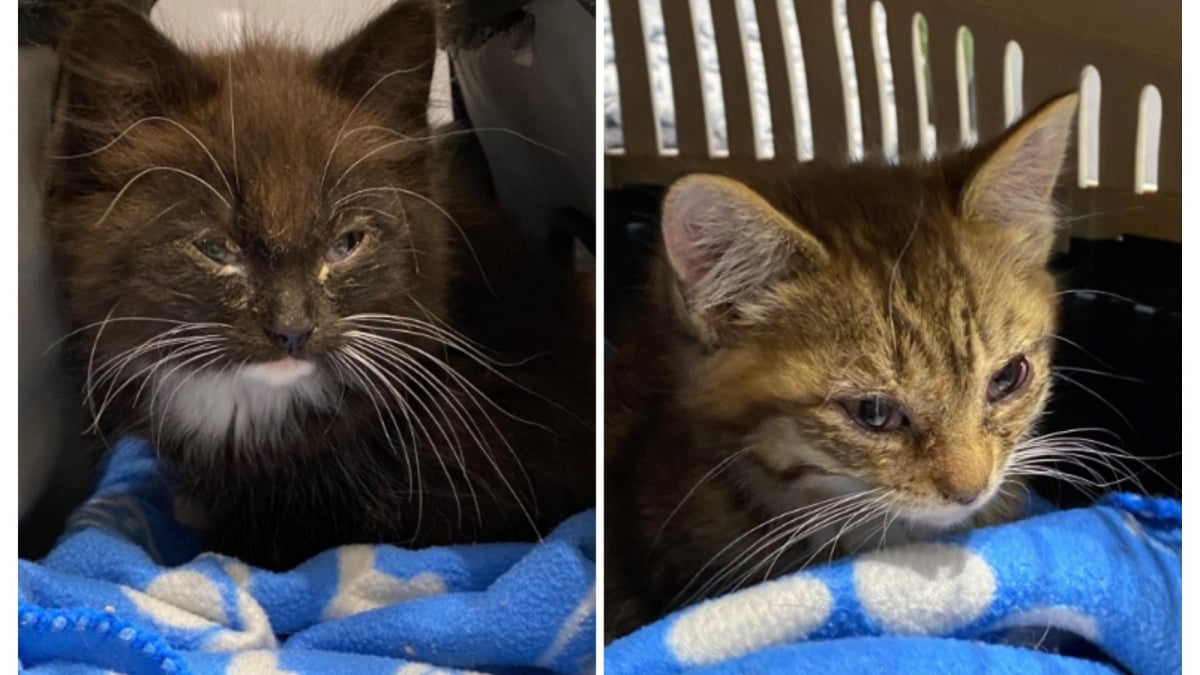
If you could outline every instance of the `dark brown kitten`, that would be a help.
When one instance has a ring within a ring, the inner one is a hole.
[[[396,4],[334,49],[320,55],[259,40],[231,53],[187,54],[139,16],[114,4],[99,3],[79,16],[62,41],[63,97],[51,154],[57,157],[48,187],[47,221],[75,334],[74,349],[99,429],[147,436],[176,467],[181,495],[199,504],[211,522],[215,549],[257,564],[288,567],[329,546],[353,542],[388,542],[415,545],[531,538],[593,502],[592,440],[593,362],[591,300],[567,261],[552,260],[538,247],[524,244],[498,214],[463,135],[428,127],[425,111],[435,54],[435,19],[429,2],[411,0]]]
[[[1033,433],[1050,391],[1050,358],[1057,306],[1054,280],[1046,268],[1057,224],[1051,196],[1068,144],[1077,98],[1070,94],[1047,103],[996,140],[927,164],[903,166],[805,164],[780,175],[686,176],[671,186],[663,203],[663,247],[643,311],[614,341],[607,387],[607,628],[611,637],[687,604],[846,553],[931,538],[941,532],[1001,522],[1021,514],[1022,477],[1037,465]]]

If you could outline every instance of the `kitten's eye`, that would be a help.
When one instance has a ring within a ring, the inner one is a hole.
[[[211,237],[205,237],[194,242],[195,248],[206,257],[219,264],[228,265],[238,262],[240,258],[237,247],[229,240]]]
[[[994,403],[1010,397],[1023,389],[1028,382],[1032,367],[1027,358],[1022,355],[1011,360],[991,377],[989,382],[987,394],[988,401]]]
[[[871,396],[867,398],[844,401],[843,405],[847,413],[852,419],[866,430],[874,432],[884,432],[893,431],[903,426],[907,426],[909,421],[900,404],[893,400],[882,396]]]
[[[365,232],[359,231],[349,231],[340,236],[334,243],[326,254],[325,258],[329,262],[338,262],[347,258],[354,252],[366,237]]]

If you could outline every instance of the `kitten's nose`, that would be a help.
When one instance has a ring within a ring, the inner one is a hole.
[[[945,452],[935,455],[937,461],[932,472],[933,487],[949,502],[966,506],[975,503],[988,489],[991,482],[991,454],[965,444],[956,452],[951,453]]]
[[[971,504],[977,500],[983,491],[982,489],[964,488],[950,488],[947,486],[940,490],[943,496],[948,500],[965,506]]]
[[[309,326],[301,328],[288,328],[266,329],[265,333],[271,341],[285,351],[287,355],[293,356],[299,352],[313,333],[313,327]]]

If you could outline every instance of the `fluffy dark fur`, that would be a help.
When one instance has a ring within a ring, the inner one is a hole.
[[[415,545],[531,538],[593,501],[593,353],[590,297],[568,261],[549,260],[498,216],[469,141],[426,123],[426,106],[435,53],[435,15],[424,0],[408,0],[393,6],[338,46],[320,55],[261,39],[229,53],[185,54],[140,16],[115,4],[100,2],[77,16],[60,43],[64,79],[47,194],[47,220],[67,306],[76,328],[72,342],[99,431],[146,435],[175,467],[180,494],[203,508],[217,550],[264,566],[287,567],[329,546],[353,542],[389,542]]]

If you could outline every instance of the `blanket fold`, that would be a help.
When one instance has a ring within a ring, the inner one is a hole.
[[[168,477],[145,441],[131,438],[120,441],[108,455],[93,497],[73,515],[66,534],[43,561],[19,561],[19,654],[22,673],[152,673],[241,674],[353,672],[357,675],[486,671],[586,673],[594,671],[595,589],[594,513],[588,511],[567,520],[538,544],[488,544],[409,550],[383,545],[351,545],[324,552],[292,570],[276,573],[252,568],[234,559],[201,551],[199,536],[175,519]]]
[[[791,672],[1052,673],[1128,673],[1150,675],[1182,672],[1182,515],[1179,501],[1113,493],[1088,508],[1048,513],[1002,526],[978,530],[936,542],[868,553],[780,578],[687,608],[616,641],[605,650],[606,674]]]

